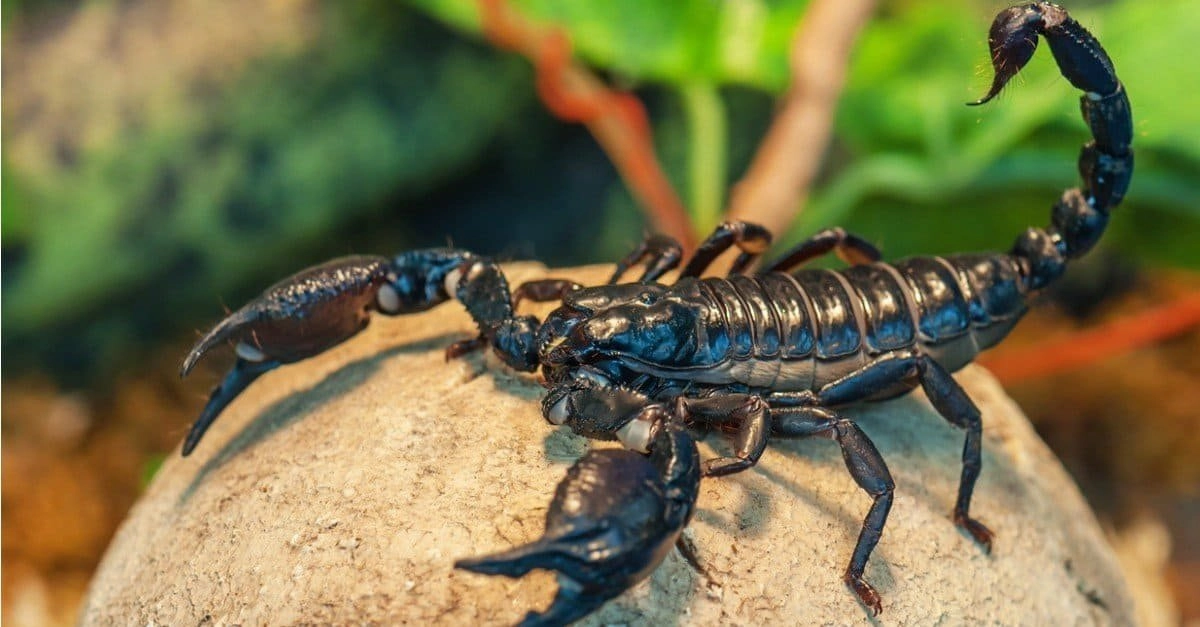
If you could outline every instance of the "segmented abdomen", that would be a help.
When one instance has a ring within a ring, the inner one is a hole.
[[[813,270],[700,280],[697,286],[707,314],[707,353],[718,365],[698,379],[714,383],[737,382],[756,387],[784,390],[815,389],[863,366],[877,355],[916,347],[952,370],[962,367],[980,351],[1001,340],[1026,309],[1018,285],[1017,263],[1008,255],[959,255],[950,257],[917,257],[896,262],[855,266],[839,271]]]
[[[1019,276],[1016,262],[1011,256],[994,254],[967,254],[944,257],[915,257],[888,264],[852,267],[842,271],[855,286],[864,302],[881,299],[886,291],[890,300],[902,301],[919,348],[950,370],[956,370],[967,364],[982,350],[994,345],[1004,337],[1025,311],[1025,303],[1019,288]],[[873,283],[870,277],[880,270],[892,274],[892,286]],[[895,312],[886,317],[898,327],[904,312]],[[884,338],[879,345],[868,347],[871,352],[888,349]],[[866,320],[884,327],[873,314],[868,313]],[[887,338],[893,334],[880,333],[878,337]]]

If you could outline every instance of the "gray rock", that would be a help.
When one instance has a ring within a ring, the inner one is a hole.
[[[117,534],[94,580],[82,616],[87,624],[308,623],[462,624],[509,623],[547,605],[556,587],[551,573],[537,572],[517,581],[454,570],[455,558],[497,551],[538,537],[554,486],[589,443],[544,422],[537,405],[542,390],[530,376],[515,373],[484,354],[445,363],[442,349],[473,330],[461,307],[451,303],[424,314],[395,319],[378,318],[363,334],[321,356],[266,374],[229,407],[189,459],[172,455]],[[586,622],[656,624],[1131,624],[1134,607],[1114,557],[1078,490],[1011,400],[984,370],[971,366],[956,375],[983,411],[985,424],[984,468],[972,509],[996,534],[995,550],[989,557],[949,520],[960,471],[962,434],[937,415],[921,394],[849,410],[883,453],[896,480],[896,496],[887,527],[865,573],[883,597],[884,614],[873,620],[840,579],[870,501],[846,473],[837,445],[825,440],[774,442],[754,471],[703,482],[696,515],[688,531],[708,574],[699,574],[674,552],[650,579],[604,607]],[[545,274],[535,265],[511,266],[513,283]],[[591,282],[601,280],[606,268],[588,268],[568,273]],[[714,435],[701,450],[729,450]]]

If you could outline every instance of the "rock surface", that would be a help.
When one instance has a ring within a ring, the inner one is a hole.
[[[508,548],[539,536],[554,486],[589,443],[546,424],[537,407],[542,390],[531,377],[508,370],[488,354],[445,363],[442,350],[474,329],[460,307],[451,302],[422,315],[377,319],[360,336],[316,358],[266,374],[228,408],[189,459],[171,455],[114,540],[95,577],[81,618],[85,624],[511,623],[548,604],[555,587],[552,575],[537,571],[518,581],[453,570],[454,559]],[[675,551],[651,578],[586,620],[590,624],[1132,624],[1132,602],[1113,555],[1075,485],[994,380],[981,368],[969,367],[956,375],[984,412],[984,465],[972,511],[996,533],[995,552],[987,556],[949,520],[959,475],[962,434],[938,416],[920,394],[849,410],[886,458],[898,488],[888,524],[865,572],[882,596],[885,612],[873,620],[840,579],[870,501],[846,473],[837,445],[825,440],[774,442],[754,471],[703,482],[696,515],[687,532],[708,574],[697,573]],[[546,274],[539,266],[524,264],[507,268],[513,283]],[[602,280],[608,268],[589,268],[560,273],[592,283]],[[706,456],[728,445],[714,435],[701,447]]]

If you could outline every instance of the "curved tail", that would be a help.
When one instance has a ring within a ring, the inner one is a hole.
[[[1083,187],[1067,189],[1053,208],[1051,226],[1044,228],[1030,228],[1019,236],[1010,252],[1020,265],[1022,287],[1027,291],[1043,288],[1062,274],[1068,260],[1082,255],[1093,247],[1105,230],[1111,209],[1121,202],[1129,185],[1133,171],[1132,134],[1133,129],[1129,100],[1108,56],[1097,40],[1062,8],[1048,1],[1010,7],[999,14],[991,27],[989,38],[995,77],[989,93],[971,105],[983,104],[993,98],[1028,61],[1037,47],[1038,35],[1045,37],[1063,75],[1077,88],[1085,92],[1081,99],[1082,114],[1094,138],[1082,147],[1078,164],[1084,183]]]

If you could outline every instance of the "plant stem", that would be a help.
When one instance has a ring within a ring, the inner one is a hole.
[[[805,202],[831,137],[836,105],[843,88],[851,50],[859,32],[869,19],[876,5],[875,0],[813,0],[794,36],[790,54],[791,84],[778,113],[744,177],[732,190],[728,218],[760,223],[777,236],[786,232]],[[719,273],[732,262],[733,256],[727,253],[711,267],[712,272]]]
[[[694,224],[702,235],[714,229],[719,221],[725,195],[726,159],[728,136],[726,113],[720,92],[713,84],[701,82],[692,82],[682,86],[680,92],[688,125],[689,147],[688,170],[690,206]]]

